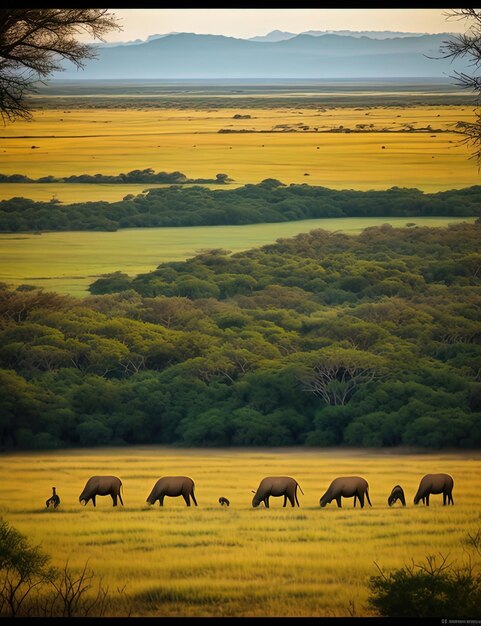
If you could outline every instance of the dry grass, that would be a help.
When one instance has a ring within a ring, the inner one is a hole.
[[[128,604],[134,616],[348,616],[352,601],[358,615],[367,615],[367,579],[376,572],[374,560],[385,569],[401,566],[412,558],[421,560],[427,554],[447,553],[452,558],[463,559],[462,540],[481,526],[480,453],[399,454],[378,450],[177,450],[152,447],[3,455],[0,464],[1,516],[51,555],[54,564],[62,565],[68,557],[71,567],[81,567],[88,558],[90,566],[112,591],[125,586],[123,609],[112,603],[111,614],[122,614]],[[352,509],[352,499],[338,509],[334,503],[320,510],[319,499],[333,477],[353,474],[362,475],[369,481],[372,507]],[[271,509],[251,507],[252,492],[264,475],[291,475],[299,481],[305,495],[299,495],[300,509],[282,508],[282,498],[271,499]],[[183,473],[195,479],[198,507],[187,508],[181,498],[166,498],[164,509],[148,506],[145,501],[158,476]],[[123,481],[125,507],[112,508],[110,497],[97,499],[97,509],[81,507],[77,499],[88,477],[94,474],[117,474]],[[413,506],[412,500],[420,479],[426,472],[448,472],[454,476],[454,507],[442,507],[441,496],[432,497],[431,507]],[[405,488],[407,508],[387,506],[387,497],[396,482]],[[54,484],[62,500],[58,511],[47,511],[43,506]],[[231,500],[231,508],[223,509],[217,501],[222,494]]]
[[[34,178],[50,175],[59,177],[75,174],[112,174],[151,167],[156,171],[181,171],[190,177],[213,178],[217,172],[228,173],[238,184],[255,183],[267,177],[275,177],[286,183],[307,183],[335,188],[382,189],[395,185],[433,191],[469,186],[478,183],[478,174],[474,163],[468,159],[468,148],[459,144],[459,137],[451,132],[434,132],[439,129],[452,130],[457,121],[470,121],[473,117],[473,110],[463,105],[400,108],[364,107],[314,109],[237,109],[181,110],[171,109],[149,110],[107,109],[85,110],[46,110],[37,112],[33,122],[17,122],[4,128],[0,134],[0,172],[7,174],[22,173]],[[8,184],[0,186],[0,199],[21,195],[38,199],[47,199],[54,195],[61,201],[118,199],[134,191],[131,186],[85,185],[72,189],[68,184],[37,186]],[[372,132],[357,134],[323,134],[319,132],[218,134],[220,128],[232,129],[271,130],[278,124],[300,124],[323,131],[341,126],[355,130],[357,124],[373,124]],[[408,123],[417,129],[432,126],[433,132],[413,133],[381,132],[403,130]],[[251,119],[232,119],[236,113],[251,115]],[[139,192],[146,185],[138,185]]]

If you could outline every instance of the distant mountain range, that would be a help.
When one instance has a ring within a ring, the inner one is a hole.
[[[267,42],[273,42],[282,41],[293,38],[299,35],[321,36],[327,34],[335,34],[345,36],[362,37],[364,36],[375,39],[382,39],[398,37],[407,37],[424,35],[429,33],[402,32],[400,31],[362,31],[340,30],[330,30],[322,31],[314,30],[304,31],[298,34],[287,31],[274,30],[265,35],[247,38],[248,41]],[[113,47],[121,45],[137,45],[170,35],[181,34],[177,32],[171,32],[162,34],[155,34],[148,36],[146,40],[138,39],[125,42],[98,43],[98,47]]]
[[[441,59],[440,46],[452,36],[448,33],[440,34],[411,34],[374,31],[378,36],[367,36],[365,30],[357,33],[326,34],[315,31],[269,42],[266,37],[279,37],[292,34],[274,31],[265,36],[263,41],[242,39],[217,35],[203,35],[188,33],[175,33],[164,35],[153,35],[145,42],[131,42],[119,45],[97,46],[97,58],[86,63],[84,70],[78,71],[72,64],[64,64],[65,71],[53,76],[60,79],[138,79],[305,78],[369,78],[446,77],[452,75],[455,70],[468,72],[472,69],[466,60],[454,64],[449,60]]]
[[[405,37],[420,36],[428,33],[414,33],[391,31],[369,31],[333,30],[322,31],[310,30],[299,33],[303,35],[320,36],[327,34],[335,34],[343,36],[362,37],[364,36],[375,39],[382,39],[398,37]],[[297,36],[297,34],[286,31],[275,30],[263,36],[258,36],[249,38],[250,41],[269,42],[281,41],[293,38]]]

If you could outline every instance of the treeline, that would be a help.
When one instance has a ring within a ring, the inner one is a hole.
[[[262,223],[321,218],[368,217],[471,216],[481,216],[481,185],[428,194],[416,189],[394,187],[388,190],[376,191],[336,190],[304,184],[285,185],[274,179],[267,179],[256,185],[250,184],[235,189],[213,190],[200,186],[184,187],[174,186],[147,190],[142,194],[125,196],[121,201],[110,203],[104,201],[86,202],[64,205],[55,200],[40,202],[18,197],[0,202],[0,232],[83,230],[115,231],[120,228],[147,227],[170,227]]]
[[[132,279],[120,273],[93,282],[90,296],[81,300],[24,287],[0,289],[0,445],[3,449],[136,444],[173,444],[181,446],[368,446],[479,447],[481,443],[481,220],[474,224],[463,224],[442,228],[395,229],[388,225],[365,229],[358,237],[318,230],[260,248],[230,255],[227,250],[210,250],[184,262],[164,263],[155,271]]]
[[[94,184],[152,184],[156,183],[165,184],[225,184],[233,181],[225,174],[216,174],[216,179],[209,179],[199,178],[193,179],[189,178],[184,174],[177,171],[169,173],[165,172],[155,172],[152,168],[147,168],[143,170],[133,170],[127,173],[123,173],[116,175],[110,175],[98,174],[92,175],[86,174],[63,177],[45,176],[37,179],[33,179],[25,175],[19,174],[8,175],[0,173],[0,183],[71,183]]]

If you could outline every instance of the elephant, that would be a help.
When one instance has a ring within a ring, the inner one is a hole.
[[[369,496],[368,488],[369,489],[367,481],[363,478],[358,476],[351,476],[349,477],[339,477],[333,480],[327,490],[321,498],[320,501],[320,506],[324,507],[333,500],[336,500],[339,508],[341,508],[341,497],[350,497],[354,496],[354,508],[356,505],[356,501],[358,498],[362,509],[364,506],[364,497],[365,495],[370,506],[372,506]]]
[[[283,507],[286,507],[287,500],[288,498],[293,508],[296,502],[299,508],[299,504],[297,494],[297,486],[304,496],[302,489],[296,480],[290,477],[282,476],[278,477],[270,476],[262,479],[256,492],[252,491],[255,494],[252,501],[252,505],[254,508],[258,507],[261,502],[264,502],[266,508],[269,508],[269,500],[270,496],[276,497],[280,496],[284,496],[284,500]]]
[[[390,507],[396,502],[399,500],[401,502],[402,506],[406,506],[405,495],[403,490],[401,486],[399,485],[395,485],[397,486],[394,486],[388,498],[388,504]]]
[[[84,502],[85,507],[88,503],[91,499],[95,508],[96,504],[96,496],[102,496],[111,495],[114,507],[117,506],[117,498],[119,498],[123,507],[123,502],[121,494],[122,482],[118,477],[112,476],[92,476],[87,482],[79,498],[80,503]]]
[[[60,499],[57,493],[56,492],[56,487],[52,487],[52,494],[46,501],[46,508],[50,508],[52,505],[54,509],[58,507],[60,503]]]
[[[183,496],[187,506],[190,507],[190,497],[197,507],[197,502],[194,495],[194,482],[191,478],[184,476],[166,476],[159,479],[155,484],[151,492],[146,501],[152,506],[156,500],[159,500],[159,506],[163,506],[164,498],[166,496],[172,497]]]
[[[224,505],[228,507],[230,506],[230,502],[227,498],[223,497],[220,497],[219,500],[219,504],[220,502],[221,506],[225,506]]]
[[[454,484],[454,480],[450,475],[442,473],[437,474],[427,474],[421,479],[419,487],[414,499],[414,504],[417,505],[421,499],[426,506],[429,506],[429,498],[431,494],[443,494],[443,505],[450,504],[454,505],[454,501],[452,495],[452,491]]]

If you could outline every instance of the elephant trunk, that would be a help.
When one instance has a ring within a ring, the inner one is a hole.
[[[323,508],[328,504],[330,503],[332,499],[329,492],[326,492],[320,499],[320,506]]]

